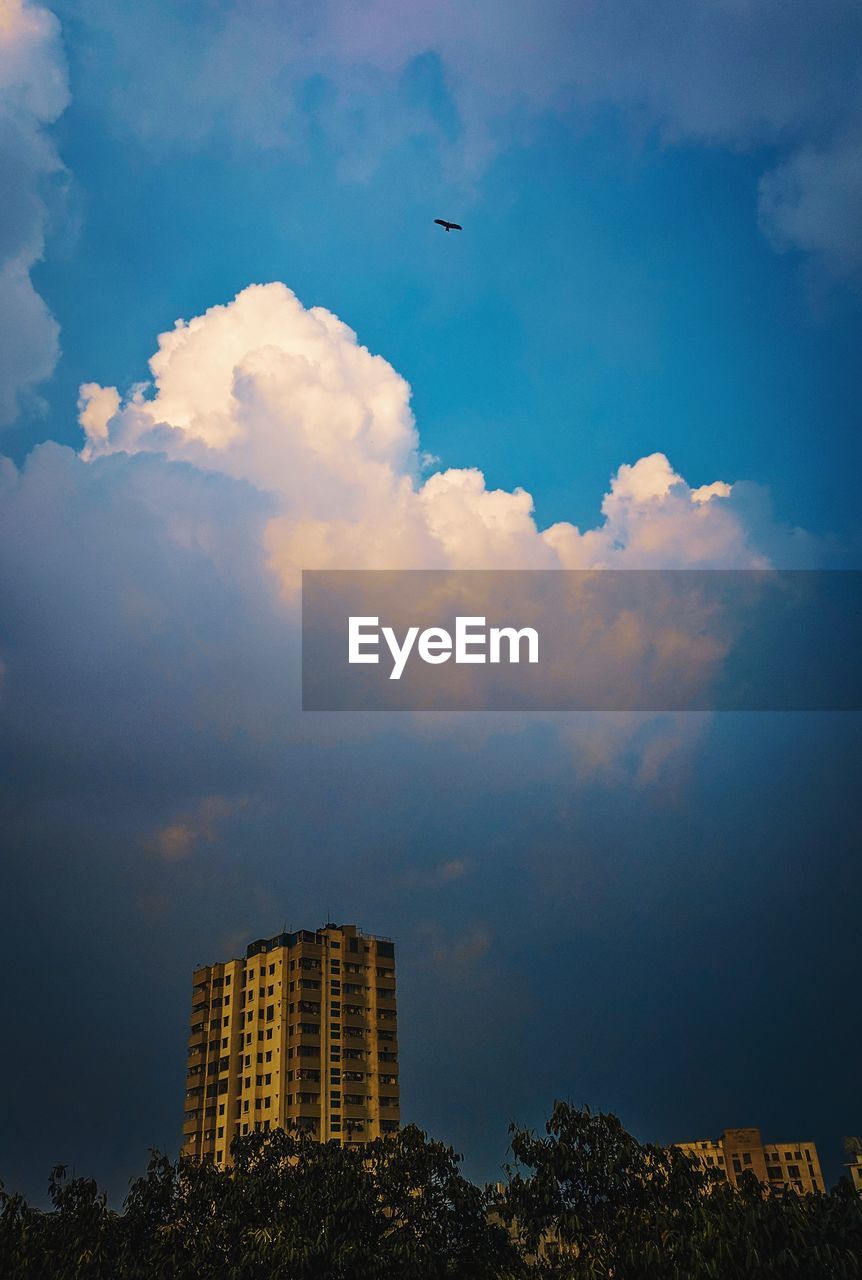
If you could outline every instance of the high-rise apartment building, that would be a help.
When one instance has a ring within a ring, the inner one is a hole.
[[[675,1144],[688,1155],[697,1158],[706,1166],[718,1168],[734,1186],[744,1171],[751,1171],[760,1182],[767,1184],[775,1190],[791,1189],[799,1193],[807,1193],[825,1190],[818,1154],[814,1142],[762,1143],[760,1131],[756,1128],[726,1129],[719,1139]]]
[[[400,1115],[394,945],[390,939],[364,935],[356,926],[327,924],[321,930],[285,933],[249,944],[245,957],[202,967],[194,971],[182,1153],[222,1165],[230,1163],[230,1144],[235,1135],[295,1125],[309,1130],[320,1140],[356,1145],[398,1129]]]

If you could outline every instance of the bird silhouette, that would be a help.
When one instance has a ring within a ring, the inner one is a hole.
[[[447,233],[451,230],[463,230],[462,225],[442,219],[438,218],[434,220],[436,224],[441,226],[445,229]]]

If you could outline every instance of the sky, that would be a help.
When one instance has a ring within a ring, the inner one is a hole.
[[[851,714],[317,716],[299,711],[298,588],[301,568],[860,568],[862,228],[862,17],[855,3],[826,0],[814,28],[802,0],[565,2],[349,3],[0,3],[0,797],[3,837],[3,992],[17,1048],[0,1063],[3,1096],[19,1100],[0,1133],[0,1178],[38,1197],[56,1162],[96,1176],[118,1204],[151,1145],[177,1151],[183,1106],[185,1043],[192,967],[242,953],[250,939],[341,919],[397,940],[403,1116],[455,1145],[475,1179],[498,1176],[510,1121],[539,1126],[558,1096],[616,1112],[644,1141],[682,1141],[758,1124],[767,1140],[816,1140],[829,1180],[840,1175],[842,1135],[859,1132],[857,934],[860,900],[859,716]],[[464,224],[447,236],[434,217]]]

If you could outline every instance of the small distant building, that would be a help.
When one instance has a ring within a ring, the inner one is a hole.
[[[855,1191],[862,1197],[862,1139],[855,1137],[845,1139],[844,1146],[848,1159],[845,1166]]]
[[[674,1144],[684,1153],[701,1161],[705,1166],[718,1169],[734,1187],[743,1173],[749,1171],[760,1181],[776,1191],[792,1190],[800,1195],[826,1191],[815,1143],[808,1141],[764,1144],[758,1128],[726,1129],[718,1139]],[[862,1159],[860,1159],[858,1185],[862,1190]]]

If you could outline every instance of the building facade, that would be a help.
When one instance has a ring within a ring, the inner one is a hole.
[[[778,1191],[789,1189],[802,1194],[825,1190],[818,1154],[814,1142],[796,1142],[763,1144],[759,1128],[726,1129],[719,1139],[675,1144],[686,1154],[700,1160],[704,1165],[718,1169],[735,1186],[743,1173],[749,1170],[761,1182]]]
[[[182,1153],[223,1166],[230,1163],[230,1145],[235,1135],[293,1125],[309,1130],[320,1140],[354,1146],[399,1129],[400,1111],[394,943],[390,939],[364,935],[356,926],[328,924],[318,931],[301,930],[250,943],[243,958],[200,967],[193,976]]]
[[[848,1158],[846,1166],[850,1180],[855,1191],[862,1197],[862,1141],[859,1137],[845,1138],[845,1151]]]

